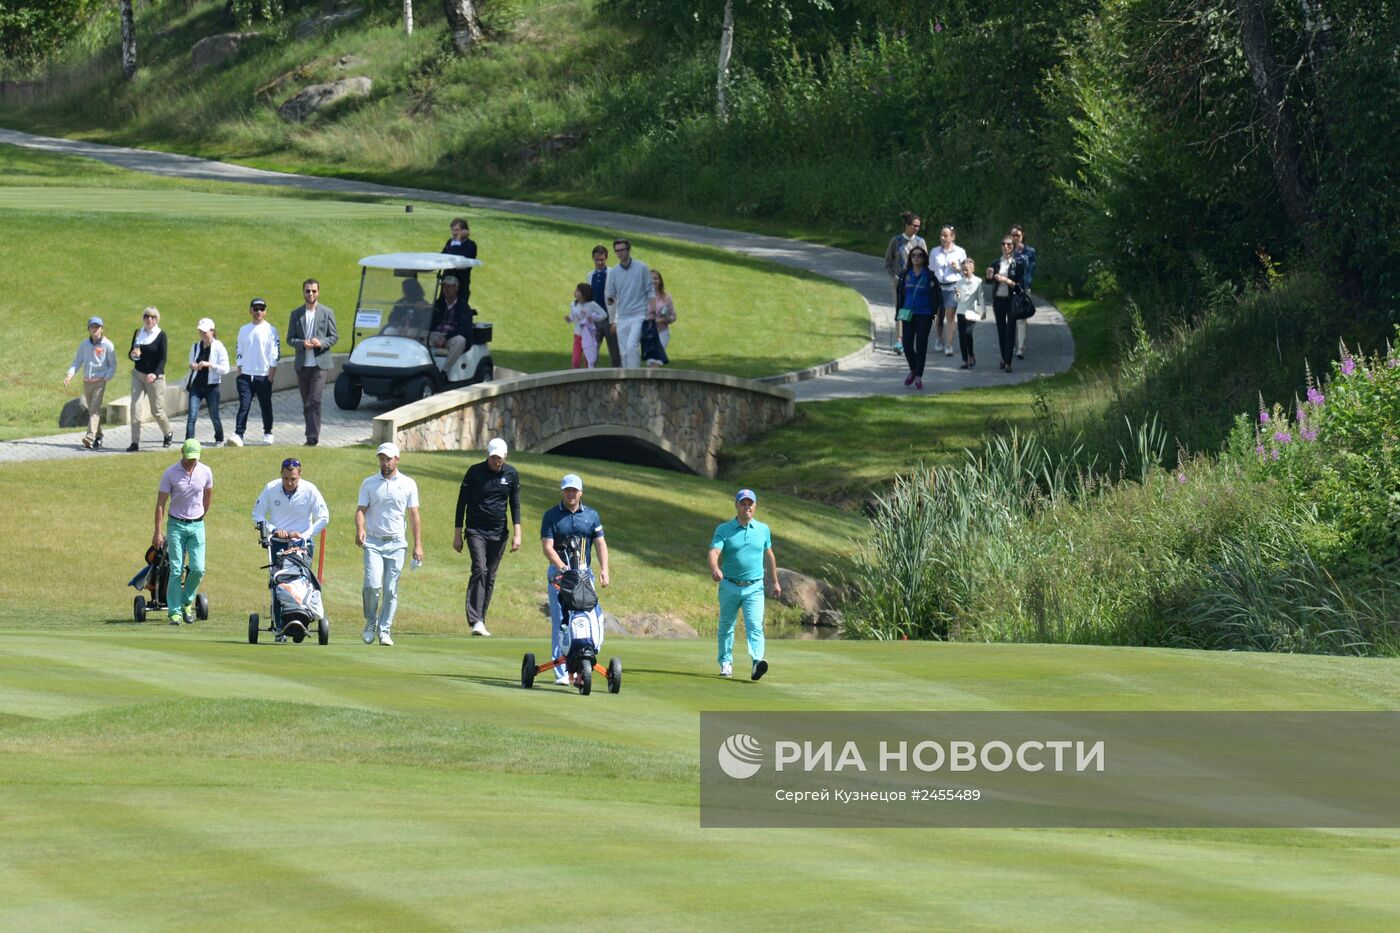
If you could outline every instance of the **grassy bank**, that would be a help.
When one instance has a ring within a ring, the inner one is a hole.
[[[491,628],[501,633],[545,633],[543,571],[538,532],[541,514],[558,501],[558,480],[565,472],[578,471],[587,482],[586,502],[599,510],[607,527],[614,585],[602,593],[605,607],[618,616],[641,612],[675,614],[702,631],[713,632],[715,606],[705,556],[715,525],[733,516],[733,491],[727,484],[640,467],[518,454],[511,460],[521,471],[524,493],[523,550],[504,559],[492,605]],[[133,591],[125,584],[138,571],[151,536],[156,486],[161,471],[177,458],[173,452],[95,456],[86,460],[6,465],[0,487],[15,504],[18,527],[44,530],[26,545],[40,566],[71,566],[75,541],[82,545],[81,583],[65,589],[62,612],[40,608],[32,579],[13,574],[0,581],[0,621],[26,621],[46,627],[130,622]],[[280,448],[211,449],[206,456],[217,482],[209,523],[207,591],[213,608],[212,628],[230,638],[245,633],[248,613],[267,611],[265,552],[258,550],[249,515],[258,492],[276,474],[285,451]],[[397,626],[407,632],[461,632],[468,559],[451,551],[454,509],[462,473],[480,454],[408,454],[402,469],[418,482],[422,499],[427,559],[422,570],[404,576]],[[321,489],[333,514],[326,555],[327,603],[338,639],[349,640],[359,632],[361,561],[353,540],[353,511],[359,483],[376,468],[368,448],[322,449],[304,458],[304,476]],[[764,492],[761,518],[772,526],[781,566],[821,575],[827,565],[843,566],[864,521],[792,497]],[[776,609],[776,623],[796,621],[792,610]],[[50,491],[43,496],[23,493],[39,487]]]
[[[349,320],[358,290],[358,258],[372,253],[439,249],[457,208],[426,203],[405,214],[402,202],[347,201],[247,186],[182,182],[114,169],[84,160],[0,147],[0,211],[10,235],[6,264],[0,274],[0,308],[22,322],[26,339],[0,346],[0,363],[10,379],[0,393],[0,432],[17,437],[55,428],[57,413],[73,390],[59,383],[91,314],[101,315],[122,355],[146,305],[159,306],[174,352],[186,352],[198,318],[208,315],[220,325],[220,337],[231,347],[253,295],[268,299],[273,323],[284,330],[304,277],[319,277],[325,302],[338,310],[347,348]],[[717,250],[637,236],[636,255],[664,274],[679,313],[672,353],[674,365],[753,377],[808,366],[856,350],[868,335],[866,306],[854,292],[821,278]],[[472,304],[496,326],[492,352],[498,365],[531,372],[567,367],[571,332],[562,319],[575,286],[591,268],[590,250],[622,232],[555,223],[489,211],[469,212],[485,266],[473,277]],[[735,349],[734,330],[760,318],[786,339]],[[128,368],[120,365],[117,387],[124,386]]]

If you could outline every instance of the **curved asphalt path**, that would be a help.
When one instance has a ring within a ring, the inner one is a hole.
[[[472,196],[359,181],[275,172],[190,156],[33,135],[0,128],[0,143],[88,158],[127,169],[161,176],[277,186],[336,193],[461,205],[697,243],[763,259],[830,278],[856,290],[868,304],[875,344],[832,363],[763,381],[788,383],[799,401],[912,393],[902,383],[907,371],[903,358],[888,351],[893,313],[891,287],[880,258],[806,242],[621,213]],[[989,363],[996,358],[996,329],[990,320],[977,325],[974,338],[983,364],[971,372],[959,370],[960,357],[930,354],[924,378],[925,392],[938,393],[977,386],[1012,384],[1067,370],[1074,360],[1073,338],[1061,313],[1037,297],[1038,313],[1029,323],[1026,358],[1008,375]],[[0,461],[50,458],[90,454],[77,445],[78,433],[0,443]],[[327,408],[322,444],[338,446],[365,442],[369,436],[369,422],[379,409],[344,414],[332,405]],[[296,410],[277,414],[276,421],[286,431],[300,422],[300,399],[288,391],[279,402]],[[114,426],[106,434],[107,450],[124,449],[129,442],[127,428]],[[301,440],[294,429],[282,442]],[[147,438],[157,430],[148,426]]]

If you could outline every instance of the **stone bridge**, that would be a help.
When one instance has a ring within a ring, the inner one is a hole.
[[[373,444],[394,441],[405,451],[438,450],[483,450],[490,437],[505,437],[513,450],[541,453],[587,445],[588,455],[606,457],[611,449],[645,452],[654,461],[711,478],[718,473],[718,454],[724,443],[738,443],[792,420],[796,406],[791,390],[722,374],[669,369],[597,369],[542,373],[450,391],[387,412],[374,419]]]

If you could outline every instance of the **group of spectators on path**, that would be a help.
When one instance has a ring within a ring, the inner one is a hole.
[[[362,481],[357,499],[355,541],[363,552],[363,643],[390,646],[400,578],[410,552],[415,568],[425,559],[417,482],[397,470],[402,454],[394,443],[384,443],[377,450],[378,471]],[[518,551],[522,542],[519,472],[507,462],[507,441],[496,437],[487,444],[485,460],[469,467],[461,481],[455,512],[453,550],[470,554],[471,568],[466,591],[466,616],[473,636],[489,636],[486,621],[500,564],[506,550]],[[739,614],[743,614],[754,681],[766,674],[764,619],[765,573],[771,577],[773,595],[781,595],[770,529],[754,518],[757,495],[746,487],[735,495],[735,518],[717,525],[709,546],[708,569],[717,586],[719,674],[732,677],[733,636]],[[158,485],[152,546],[167,549],[171,570],[166,594],[170,625],[193,622],[197,592],[206,572],[206,521],[213,498],[214,473],[202,460],[202,446],[192,437],[181,445],[181,459],[163,471]],[[540,546],[546,560],[545,587],[549,606],[552,658],[561,658],[563,613],[554,581],[567,567],[563,544],[574,538],[583,543],[580,567],[591,581],[594,551],[598,561],[597,582],[610,586],[609,557],[601,515],[583,502],[583,479],[571,472],[560,481],[560,502],[541,517]],[[302,460],[290,457],[283,461],[280,476],[260,489],[250,512],[255,529],[269,541],[274,562],[282,548],[302,547],[311,559],[317,535],[329,526],[332,514],[318,487],[302,478]],[[555,670],[557,684],[570,683],[562,663]],[[275,641],[287,640],[274,613]]]
[[[921,390],[931,333],[933,337],[933,352],[953,357],[955,333],[964,371],[976,367],[973,326],[984,318],[990,304],[997,327],[1001,370],[1012,372],[1012,358],[1025,360],[1026,318],[1034,312],[1030,298],[1037,257],[1035,249],[1025,243],[1024,226],[1015,223],[1001,242],[1001,256],[978,278],[974,261],[956,243],[956,228],[946,224],[939,230],[939,246],[931,253],[921,233],[922,219],[912,211],[902,214],[903,230],[891,239],[883,261],[893,286],[897,319],[903,330],[896,337],[893,349],[904,354],[910,370],[903,383]]]
[[[190,399],[184,437],[194,440],[200,408],[206,407],[214,433],[214,446],[242,446],[254,398],[260,405],[264,444],[274,444],[272,389],[281,349],[281,335],[267,319],[267,301],[256,297],[249,305],[250,321],[240,328],[232,361],[212,318],[202,317],[196,324],[198,337],[189,347],[183,385]],[[318,445],[322,423],[322,398],[327,373],[334,365],[330,351],[339,339],[335,311],[319,301],[320,285],[314,278],[303,282],[303,304],[291,312],[286,341],[295,349],[292,360],[303,405],[306,446]],[[142,326],[133,332],[128,353],[133,365],[129,417],[132,437],[128,452],[140,450],[142,401],[162,433],[162,447],[171,447],[174,434],[165,411],[166,371],[169,360],[168,334],[159,326],[160,311],[151,305],[142,311]],[[84,401],[88,412],[88,427],[81,443],[88,449],[102,448],[101,408],[107,384],[116,376],[116,353],[101,316],[88,319],[88,338],[80,343],[63,383],[67,385],[76,374],[82,373]],[[223,379],[236,366],[235,383],[239,400],[233,435],[226,437],[219,406]]]
[[[650,368],[669,364],[670,326],[676,322],[675,306],[661,273],[632,257],[630,240],[619,238],[612,243],[619,262],[608,267],[609,250],[599,243],[592,251],[593,265],[585,280],[576,284],[569,310],[564,319],[573,327],[572,369],[597,367],[600,346],[606,343],[611,367],[638,367],[644,362]]]

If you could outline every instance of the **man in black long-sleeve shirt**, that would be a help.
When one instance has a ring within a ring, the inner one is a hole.
[[[458,554],[463,550],[465,521],[465,537],[471,560],[471,571],[466,597],[466,614],[473,636],[489,636],[485,621],[498,568],[508,540],[512,552],[521,547],[521,527],[518,471],[506,464],[507,446],[502,438],[494,438],[487,444],[487,459],[470,467],[463,478],[456,507],[454,549]],[[511,513],[513,535],[507,535],[506,516],[507,502]]]

